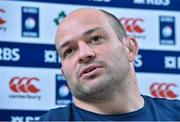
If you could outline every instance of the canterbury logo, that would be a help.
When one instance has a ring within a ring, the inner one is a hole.
[[[0,25],[4,24],[6,21],[4,20],[0,17]],[[2,9],[0,9],[0,13],[4,13],[6,12]]]
[[[137,33],[143,33],[144,31],[145,30],[138,25],[138,24],[144,22],[144,20],[140,18],[135,19],[133,18],[120,18],[120,21],[123,25],[126,31],[130,33],[136,32]]]
[[[177,85],[173,83],[167,83],[169,84],[165,83],[153,83],[150,87],[150,91],[152,96],[162,98],[177,98],[177,96],[171,89],[171,87],[177,87]]]
[[[38,89],[34,84],[33,86],[32,81],[39,81],[39,79],[35,77],[27,78],[29,77],[21,77],[23,78],[17,77],[13,77],[10,81],[9,85],[11,90],[14,92],[19,93],[19,92],[28,93],[36,93],[40,91],[40,89]]]

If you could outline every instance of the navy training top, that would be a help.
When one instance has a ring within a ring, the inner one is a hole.
[[[81,108],[76,107],[73,103],[69,104],[65,107],[61,107],[54,109],[51,110],[47,113],[41,116],[40,119],[42,121],[180,121],[180,100],[169,100],[162,98],[154,98],[147,96],[143,96],[145,102],[144,106],[140,109],[133,112],[126,113],[113,115],[108,115],[100,114],[88,111]]]

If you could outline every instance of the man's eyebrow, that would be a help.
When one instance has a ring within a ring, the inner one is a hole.
[[[101,31],[99,30],[104,31],[103,28],[99,27],[95,27],[97,28],[93,28],[83,33],[86,35],[90,34],[96,31]]]
[[[101,27],[95,27],[97,28],[93,28],[82,33],[84,34],[81,35],[88,35],[96,31],[101,31],[99,30],[104,31]],[[70,44],[73,40],[67,40],[65,41],[60,45],[58,50],[60,50]]]
[[[59,46],[59,50],[65,47],[70,44],[70,42],[73,40],[68,40],[66,41],[62,44]]]

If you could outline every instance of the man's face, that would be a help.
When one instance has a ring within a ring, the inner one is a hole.
[[[56,41],[56,46],[60,54],[62,62],[62,70],[65,77],[68,82],[70,88],[72,93],[75,98],[85,101],[110,99],[111,92],[120,84],[125,81],[127,75],[130,68],[126,50],[121,40],[118,39],[114,31],[110,25],[107,18],[103,13],[95,11],[90,11],[82,11],[76,12],[67,17],[60,26],[57,32]]]

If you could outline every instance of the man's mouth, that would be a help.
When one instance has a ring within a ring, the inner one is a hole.
[[[96,69],[103,67],[101,65],[93,64],[91,65],[89,65],[85,67],[80,70],[80,77],[85,76],[86,77],[90,77],[90,76],[95,74],[96,73],[95,70],[98,70]]]

